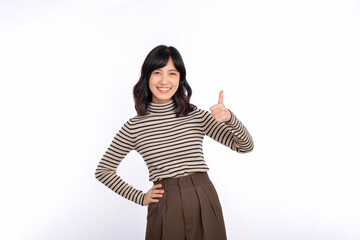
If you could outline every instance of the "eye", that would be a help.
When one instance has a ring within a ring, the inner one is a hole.
[[[175,73],[171,73],[171,75],[178,75]]]
[[[160,72],[159,71],[155,71],[154,74],[160,74]]]

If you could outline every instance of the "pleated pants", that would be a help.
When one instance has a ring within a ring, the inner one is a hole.
[[[186,176],[175,178],[165,178],[153,184],[162,184],[161,189],[165,190],[163,197],[158,198],[159,202],[149,204],[148,208],[146,232],[146,240],[227,240],[226,232],[221,205],[215,188],[206,172],[197,172]]]

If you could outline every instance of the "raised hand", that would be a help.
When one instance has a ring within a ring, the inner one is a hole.
[[[213,105],[210,109],[212,115],[217,122],[226,121],[230,121],[231,117],[231,113],[230,112],[225,106],[223,102],[223,90],[221,90],[219,96],[218,104]]]
[[[144,206],[146,206],[153,202],[155,203],[160,202],[158,201],[160,200],[155,198],[163,197],[164,190],[162,189],[155,189],[161,187],[161,184],[156,184],[145,194],[144,199],[144,203],[143,201]]]

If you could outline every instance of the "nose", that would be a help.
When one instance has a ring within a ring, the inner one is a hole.
[[[167,75],[163,75],[161,79],[160,78],[160,83],[165,84],[168,82],[168,76]]]

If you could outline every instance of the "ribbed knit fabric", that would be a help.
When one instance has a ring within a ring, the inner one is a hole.
[[[254,144],[251,136],[245,127],[230,109],[231,119],[227,122],[218,122],[212,117],[211,112],[197,108],[185,116],[176,117],[175,110],[175,102],[172,100],[165,103],[157,103],[151,102],[148,107],[148,113],[142,117],[138,115],[128,120],[118,132],[96,168],[95,177],[101,182],[121,196],[143,206],[143,202],[145,193],[134,188],[118,176],[116,172],[118,165],[131,150],[136,150],[143,158],[149,170],[149,181],[154,182],[163,178],[176,177],[184,176],[196,172],[207,172],[209,169],[204,159],[202,147],[203,138],[206,135],[237,152],[242,153],[253,151]]]

